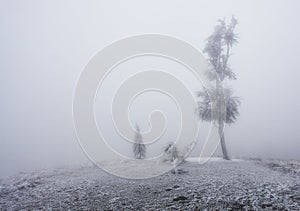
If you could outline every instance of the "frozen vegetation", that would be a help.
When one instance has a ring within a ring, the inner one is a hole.
[[[241,160],[225,161],[213,159],[204,165],[200,165],[195,162],[186,162],[179,166],[176,172],[169,172],[163,175],[149,179],[137,180],[124,179],[110,175],[93,166],[88,166],[72,168],[64,168],[53,170],[46,170],[30,173],[21,173],[15,176],[0,180],[0,208],[12,210],[27,209],[56,209],[107,210],[197,210],[207,209],[250,210],[270,210],[275,209],[300,210],[300,161],[266,160]]]

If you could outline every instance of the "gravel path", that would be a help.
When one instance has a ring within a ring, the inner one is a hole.
[[[179,174],[170,172],[155,178],[143,180],[136,180],[122,179],[108,174],[95,167],[89,166],[79,168],[50,170],[31,173],[25,173],[12,177],[0,180],[0,208],[7,210],[31,209],[37,209],[108,210],[199,210],[205,209],[212,210],[263,210],[300,210],[300,178],[299,171],[287,171],[283,170],[289,165],[285,162],[271,166],[270,161],[266,162],[253,160],[251,161],[212,161],[204,165],[188,162],[183,164],[178,168],[184,170]],[[297,162],[294,167],[299,167]]]

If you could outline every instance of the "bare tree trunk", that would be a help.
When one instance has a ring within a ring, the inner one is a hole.
[[[217,126],[219,126],[218,130],[221,144],[221,147],[223,155],[223,159],[228,160],[230,160],[230,158],[229,158],[225,142],[224,131],[223,132],[224,127],[224,123],[221,121],[219,121],[219,125]]]
[[[228,160],[230,160],[228,154],[225,142],[224,131],[223,132],[224,127],[224,123],[226,120],[226,107],[223,90],[222,83],[221,81],[217,80],[216,80],[217,98],[216,108],[218,120],[218,131],[220,139],[222,152],[223,156],[223,159]]]

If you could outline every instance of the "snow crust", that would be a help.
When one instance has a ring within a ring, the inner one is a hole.
[[[88,210],[200,210],[206,209],[213,210],[219,209],[240,210],[300,210],[300,188],[299,161],[263,160],[251,160],[223,161],[219,159],[212,159],[204,165],[200,165],[192,158],[177,167],[175,171],[171,171],[160,176],[149,179],[137,180],[119,178],[105,172],[94,166],[88,166],[37,171],[30,173],[21,173],[15,176],[0,180],[0,209],[9,210],[55,209]]]

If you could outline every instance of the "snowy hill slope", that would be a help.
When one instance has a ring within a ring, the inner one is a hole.
[[[279,161],[272,166],[272,161],[245,160],[235,161],[211,161],[204,165],[199,165],[193,162],[185,162],[177,168],[182,170],[175,174],[170,172],[158,177],[144,180],[132,180],[119,178],[106,173],[93,166],[43,171],[31,173],[23,173],[16,176],[0,180],[0,208],[13,210],[24,209],[59,209],[108,210],[152,210],[156,209],[179,210],[194,210],[206,208],[211,209],[222,209],[226,208],[239,209],[263,209],[267,210],[276,209],[283,209],[300,210],[300,187],[299,162],[293,162],[293,171],[283,171],[289,166],[289,162]]]

